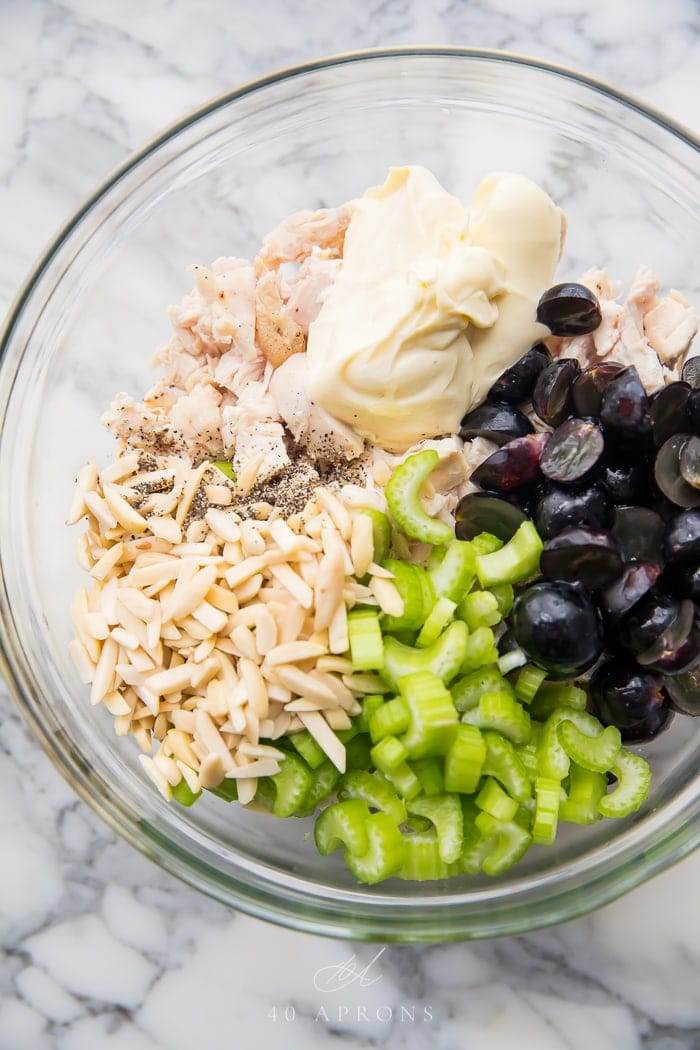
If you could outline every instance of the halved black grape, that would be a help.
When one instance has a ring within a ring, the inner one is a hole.
[[[671,564],[667,566],[660,580],[660,588],[680,598],[688,598],[700,605],[700,564],[692,564],[686,565],[681,564],[677,565]]]
[[[662,550],[666,561],[674,566],[689,565],[700,561],[700,509],[690,509],[676,515],[665,527]]]
[[[600,411],[603,392],[609,381],[623,370],[624,366],[618,363],[605,361],[585,368],[575,380],[572,387],[573,406],[576,413],[581,416],[598,416]]]
[[[501,446],[514,439],[532,433],[534,429],[532,423],[520,410],[509,404],[503,403],[486,402],[466,415],[462,420],[459,435],[464,440],[479,437],[485,438]]]
[[[609,381],[604,390],[601,403],[600,418],[603,423],[619,433],[637,438],[650,432],[651,428],[648,410],[648,398],[635,367],[630,366],[624,369]]]
[[[596,590],[609,584],[619,576],[623,568],[623,562],[616,544],[607,532],[578,528],[568,528],[546,542],[540,561],[540,569],[545,578],[580,584],[590,590]]]
[[[626,562],[638,561],[663,564],[662,544],[665,528],[664,521],[658,513],[650,508],[635,506],[622,506],[615,509],[613,522],[611,530]]]
[[[670,706],[681,713],[696,717],[700,716],[700,666],[689,671],[679,674],[664,677],[663,681],[665,689],[668,695]]]
[[[696,356],[688,359],[683,366],[681,376],[682,381],[686,382],[694,389],[700,388],[700,356]]]
[[[634,562],[625,565],[620,576],[603,591],[600,597],[601,606],[607,622],[613,625],[629,612],[636,604],[642,598],[651,591],[659,578],[661,571],[660,565],[641,562]]]
[[[687,508],[700,506],[700,490],[693,488],[682,476],[680,467],[681,457],[692,435],[685,433],[678,433],[669,438],[660,449],[657,454],[654,466],[654,478],[659,489],[665,497],[677,506]]]
[[[537,377],[550,362],[551,358],[547,349],[543,343],[537,343],[512,366],[502,373],[492,386],[487,395],[489,400],[499,402],[505,402],[511,404],[519,404],[530,399]]]
[[[488,493],[471,493],[460,499],[455,512],[455,534],[459,540],[470,540],[482,532],[489,532],[506,542],[512,537],[522,523],[528,519],[525,513],[513,503]]]
[[[548,482],[538,494],[532,503],[532,517],[538,531],[545,540],[555,535],[564,528],[578,526],[596,529],[604,529],[609,527],[613,519],[612,506],[609,497],[601,485],[596,484],[580,489],[571,489]]]
[[[601,619],[589,595],[581,588],[562,582],[543,581],[530,586],[516,599],[512,615],[515,637],[531,661],[546,670],[550,677],[558,679],[574,678],[588,669],[598,660],[603,648],[603,633]]]
[[[633,463],[608,463],[603,466],[599,479],[606,489],[614,503],[620,505],[627,505],[644,504],[651,498],[648,469],[644,461]]]
[[[539,463],[542,451],[551,437],[549,433],[527,435],[509,442],[501,447],[484,461],[472,472],[471,480],[483,488],[503,492],[517,491],[535,484],[541,476]]]
[[[497,642],[497,649],[500,656],[504,655],[520,648],[519,644],[516,638],[513,630],[509,627],[501,636]]]
[[[649,409],[654,445],[659,448],[673,435],[688,428],[687,404],[691,390],[690,384],[683,382],[674,382],[664,387],[652,396],[650,400]]]
[[[605,445],[602,429],[596,421],[579,419],[574,417],[559,425],[553,432],[540,458],[540,468],[543,474],[552,481],[562,484],[579,484],[589,477],[600,461],[604,451]]]
[[[572,384],[580,372],[580,364],[575,359],[560,359],[552,363],[540,373],[535,384],[532,396],[532,403],[534,411],[543,422],[554,427],[568,418],[573,409]]]
[[[700,437],[691,434],[680,452],[679,463],[680,472],[683,479],[692,487],[696,489],[700,489]]]
[[[636,655],[648,651],[662,636],[667,631],[674,625],[681,612],[681,602],[669,595],[650,594],[640,600],[620,622],[617,628],[617,636],[621,644]]]
[[[600,325],[601,319],[600,305],[594,293],[584,285],[572,282],[555,285],[543,293],[537,305],[537,321],[550,327],[551,334],[565,336],[585,334],[594,330]]]
[[[688,398],[686,409],[688,419],[690,424],[689,429],[696,433],[700,433],[700,389],[693,389]]]
[[[668,725],[672,716],[661,678],[640,668],[630,661],[616,660],[606,660],[593,672],[590,682],[590,699],[595,714],[604,725],[613,725],[619,727],[623,741],[640,743],[655,736]]]
[[[645,652],[636,655],[637,662],[641,665],[668,675],[687,671],[694,667],[700,659],[700,622],[695,615],[695,606],[690,600],[683,600],[676,619]]]

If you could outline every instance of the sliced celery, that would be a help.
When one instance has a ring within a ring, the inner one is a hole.
[[[500,820],[488,813],[484,812],[476,817],[475,824],[480,833],[487,839],[495,838],[495,842],[483,858],[481,868],[486,875],[493,877],[501,874],[508,870],[524,855],[532,841],[532,836],[515,822]]]
[[[540,555],[544,545],[532,521],[523,521],[513,536],[501,549],[488,554],[478,555],[476,559],[476,572],[482,587],[498,584],[514,584],[529,578],[538,571]]]
[[[530,780],[525,767],[512,742],[497,732],[487,730],[482,734],[486,750],[486,755],[483,767],[482,773],[495,778],[500,782],[512,798],[520,802],[524,802],[531,798],[532,792]]]
[[[403,697],[397,697],[386,701],[374,711],[369,721],[369,728],[373,744],[388,736],[397,736],[405,732],[409,725],[410,715],[408,705]]]
[[[370,846],[366,828],[370,812],[366,802],[360,799],[349,799],[332,804],[320,813],[315,823],[314,836],[316,847],[323,856],[342,848],[346,848],[359,855],[365,854]]]
[[[648,797],[651,783],[651,770],[645,759],[623,748],[619,752],[611,768],[619,783],[599,801],[598,810],[604,817],[625,817],[636,811]]]
[[[490,627],[479,627],[466,638],[464,654],[460,670],[464,673],[483,667],[497,664],[499,656],[493,631]]]
[[[416,647],[424,648],[433,644],[453,618],[457,607],[456,603],[445,597],[440,597],[431,610],[416,639]]]
[[[452,793],[470,794],[475,791],[481,777],[487,753],[485,739],[478,728],[460,723],[457,727],[454,738],[445,756],[444,770],[445,790]]]
[[[438,836],[434,826],[427,830],[404,835],[405,852],[403,864],[398,874],[400,878],[415,881],[432,881],[448,878],[459,873],[460,867],[458,863],[445,863],[441,857]]]
[[[345,861],[350,870],[361,883],[373,884],[398,873],[404,863],[406,852],[405,840],[397,826],[385,812],[375,812],[367,817],[365,824],[368,842],[368,849],[361,854],[346,850]]]
[[[236,475],[231,461],[219,459],[212,461],[212,466],[215,467],[231,481],[236,481]]]
[[[456,794],[445,794],[428,798],[420,797],[408,803],[408,811],[425,817],[434,825],[438,838],[440,858],[446,864],[455,863],[461,854],[463,845],[463,815],[461,803]]]
[[[440,597],[444,597],[456,603],[460,601],[472,585],[475,577],[475,561],[476,553],[472,544],[466,541],[452,539],[438,560],[428,569],[436,594]]]
[[[516,744],[527,743],[531,732],[531,721],[528,712],[510,694],[503,692],[487,692],[482,695],[476,708],[464,712],[461,717],[462,721],[484,729],[496,730]]]
[[[396,689],[402,677],[422,671],[429,671],[441,678],[445,684],[449,684],[462,667],[469,640],[467,626],[461,621],[453,621],[430,647],[418,649],[405,645],[391,637],[384,637],[384,666],[380,674],[392,689]]]
[[[448,544],[454,536],[452,528],[445,523],[428,515],[421,501],[420,489],[439,462],[439,453],[433,449],[426,449],[408,457],[394,469],[386,485],[385,493],[389,510],[394,519],[408,537],[433,545]]]
[[[496,597],[488,591],[472,591],[461,600],[458,607],[458,614],[466,623],[470,631],[474,631],[480,627],[491,627],[499,623],[501,619],[501,615]]]
[[[428,671],[424,671],[400,678],[399,687],[409,712],[408,727],[402,738],[402,743],[411,759],[445,755],[454,737],[458,723],[458,715],[451,696],[439,677]]]
[[[384,655],[382,633],[380,628],[378,614],[368,610],[351,611],[347,617],[349,646],[353,668],[358,671],[373,670],[381,670],[384,662]]]
[[[201,790],[195,793],[191,789],[187,783],[183,778],[178,784],[172,787],[172,798],[179,804],[185,807],[189,807],[195,803],[201,794]]]
[[[617,727],[610,725],[596,736],[592,736],[583,732],[571,721],[567,720],[560,724],[558,730],[560,743],[569,757],[580,766],[591,771],[602,773],[612,768],[621,747],[621,738],[620,731]]]
[[[519,808],[518,802],[512,799],[502,788],[495,779],[488,777],[484,782],[475,800],[478,808],[503,821],[512,821]]]
[[[604,773],[591,771],[572,762],[569,775],[569,785],[566,799],[560,802],[559,819],[567,822],[586,825],[594,823],[601,818],[597,807],[607,791],[607,781]]]
[[[516,697],[523,703],[531,703],[535,698],[546,678],[546,671],[531,664],[527,664],[520,671],[515,682],[514,688]]]
[[[532,828],[532,835],[533,841],[539,844],[551,844],[554,840],[556,835],[561,794],[561,786],[559,781],[553,778],[540,776],[535,780],[535,793],[536,805]]]
[[[354,798],[364,800],[370,808],[380,810],[387,813],[398,826],[406,819],[406,810],[405,803],[397,794],[393,786],[379,773],[371,773],[366,769],[348,772],[343,776],[338,793],[340,798]]]
[[[370,518],[372,522],[373,540],[373,559],[375,563],[380,564],[388,555],[390,549],[392,533],[391,524],[386,514],[378,510],[371,508],[363,508],[362,512]]]
[[[503,677],[494,665],[473,671],[453,682],[450,689],[457,711],[463,712],[476,707],[482,695],[486,692],[504,692],[514,696],[513,688],[507,680]]]
[[[441,757],[435,756],[412,760],[411,767],[420,782],[422,795],[429,797],[442,794],[445,790],[444,762]]]

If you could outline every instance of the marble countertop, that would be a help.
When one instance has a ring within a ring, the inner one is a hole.
[[[700,853],[594,915],[534,935],[474,944],[413,947],[358,946],[285,931],[228,911],[161,872],[114,835],[75,797],[34,742],[2,689],[0,696],[0,845],[0,1050],[213,1050],[258,1039],[267,1049],[337,1045],[478,1050],[633,1050],[689,1050],[700,1046]],[[630,0],[529,0],[358,0],[352,5],[309,0],[297,6],[272,0],[227,5],[221,0],[123,0],[109,5],[88,0],[6,0],[0,9],[0,315],[6,309],[29,266],[53,233],[105,173],[162,126],[226,88],[291,63],[348,49],[405,44],[467,44],[518,51],[569,65],[617,83],[697,130],[700,126],[700,4],[692,0]]]

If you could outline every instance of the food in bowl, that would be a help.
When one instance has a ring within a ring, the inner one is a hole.
[[[559,819],[582,824],[631,813],[647,798],[651,773],[645,759],[623,745],[653,739],[678,709],[696,711],[700,636],[695,613],[700,501],[693,364],[677,375],[698,323],[682,296],[658,297],[659,285],[644,268],[621,305],[604,270],[588,272],[580,282],[552,285],[565,231],[564,216],[541,189],[518,174],[485,178],[467,209],[422,168],[399,168],[357,202],[291,217],[266,238],[254,262],[225,258],[197,272],[195,291],[171,312],[176,335],[158,357],[163,376],[141,402],[119,393],[104,420],[120,441],[116,459],[102,470],[92,460],[80,471],[70,522],[88,518],[80,559],[94,582],[75,596],[72,654],[93,698],[113,714],[117,733],[136,737],[143,767],[165,797],[190,806],[204,790],[285,816],[318,814],[314,841],[322,854],[343,847],[350,870],[363,882],[505,872],[532,843],[552,843]]]

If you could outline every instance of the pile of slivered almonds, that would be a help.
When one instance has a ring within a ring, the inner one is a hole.
[[[180,456],[149,456],[126,449],[101,473],[91,461],[79,473],[68,524],[87,518],[87,529],[80,538],[79,560],[92,578],[91,586],[78,589],[71,611],[76,634],[70,650],[83,682],[91,684],[91,703],[104,705],[114,718],[116,735],[133,734],[140,748],[143,768],[166,798],[183,778],[193,792],[218,786],[224,778],[236,778],[239,799],[244,805],[255,797],[257,778],[276,774],[283,752],[271,742],[289,733],[307,729],[338,769],[345,771],[345,750],[334,731],[348,728],[359,709],[358,696],[387,689],[375,675],[353,673],[348,655],[347,610],[360,601],[400,616],[403,604],[388,572],[373,562],[372,522],[362,507],[384,509],[381,491],[348,484],[338,492],[318,487],[302,512],[285,520],[269,503],[257,508],[257,518],[243,519],[235,512],[236,486],[211,462],[195,466]]]

